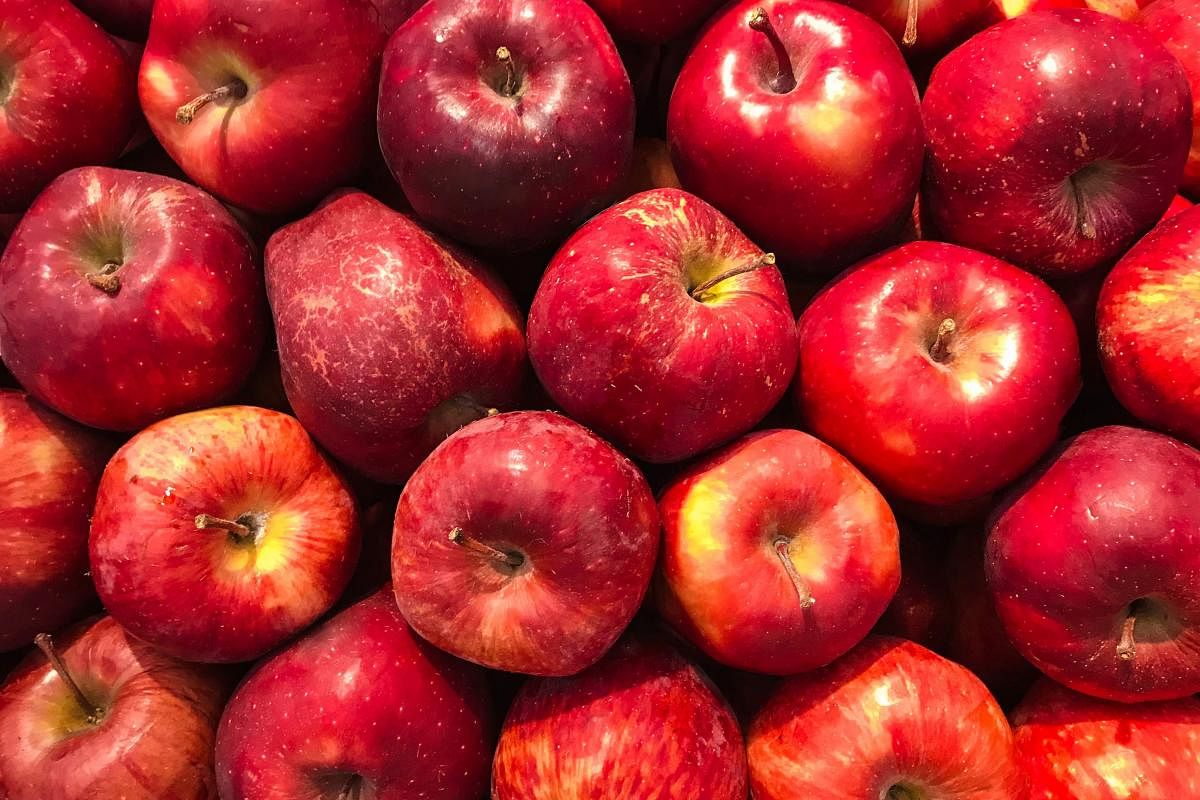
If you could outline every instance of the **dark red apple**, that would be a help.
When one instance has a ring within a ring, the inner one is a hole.
[[[0,344],[6,365],[30,393],[59,412],[94,427],[131,432],[179,411],[209,406],[233,394],[251,372],[263,342],[266,320],[262,282],[252,243],[224,207],[200,189],[166,177],[100,167],[85,167],[61,175],[40,195],[22,221],[0,259]]]
[[[154,4],[154,0],[70,0],[73,4],[111,33],[128,40],[143,42],[147,36]]]
[[[941,533],[908,524],[901,526],[900,545],[900,580],[895,594],[873,629],[876,633],[907,639],[942,654],[951,629],[954,624],[951,598],[945,584],[955,576],[945,569],[946,555]],[[980,576],[983,558],[980,557]]]
[[[656,44],[662,44],[682,36],[697,27],[721,5],[721,0],[657,0],[650,2],[643,0],[588,0],[617,38],[626,41]]]
[[[48,636],[38,637],[43,652],[30,655],[0,688],[0,793],[7,800],[218,800],[213,763],[213,748],[218,719],[231,682],[223,670],[178,661],[129,635],[109,616],[70,629],[55,644]]]
[[[702,671],[664,644],[644,637],[627,636],[604,659],[580,675],[569,678],[531,679],[520,690],[502,729],[492,772],[492,800],[581,800],[595,798],[652,798],[656,800],[742,800],[746,797],[747,777],[742,735],[731,709]]]
[[[975,500],[1019,477],[1047,450],[1058,435],[1058,426],[1080,388],[1080,349],[1068,309],[1050,287],[1028,273],[985,254],[942,243],[914,242],[868,259],[843,275],[811,303],[799,320],[800,356],[794,394],[806,427],[858,464],[884,491],[913,502],[943,506]]]
[[[159,422],[134,436],[110,461],[100,482],[90,536],[90,561],[97,590],[106,608],[128,631],[173,655],[190,661],[233,662],[255,659],[308,626],[332,605],[347,583],[358,555],[359,541],[353,498],[295,419],[277,412],[246,406],[231,406],[182,415]]]
[[[389,586],[337,615],[301,639],[262,663],[240,686],[222,716],[216,744],[216,772],[222,800],[336,800],[467,800],[481,797],[486,787],[494,737],[491,703],[484,671],[443,654],[415,636],[397,610]]]
[[[726,7],[705,30],[684,66],[669,104],[668,137],[682,184],[729,215],[752,239],[776,253],[785,267],[829,271],[867,254],[898,232],[911,212],[921,173],[924,141],[919,102],[913,79],[896,45],[873,20],[845,6],[820,0],[743,0]]]
[[[396,30],[419,9],[425,0],[370,0],[371,4],[377,9],[378,21],[384,32],[389,37]]]
[[[1200,194],[1200,3],[1196,0],[1154,0],[1137,17],[1137,22],[1142,25],[1175,56],[1181,65],[1192,89],[1193,113],[1193,125],[1192,144],[1182,182],[1182,189],[1192,195]],[[1136,5],[1134,0],[1125,0]]]
[[[266,249],[266,280],[277,332],[284,387],[298,417],[317,440],[339,458],[374,479],[400,483],[447,434],[494,409],[515,405],[526,368],[521,316],[503,286],[476,260],[437,241],[415,222],[356,190],[340,194],[306,217],[275,232]]]
[[[626,198],[642,192],[661,188],[680,189],[678,176],[670,159],[669,147],[664,140],[651,137],[641,137],[635,141],[632,165],[619,193],[622,197]]]
[[[985,687],[970,672],[912,642],[886,637],[871,637],[831,666],[786,680],[755,718],[747,734],[751,787],[754,800],[789,800],[821,797],[830,800],[1014,800],[1022,797],[1022,778],[1014,762],[1012,733],[1005,717]]]
[[[599,214],[565,243],[546,270],[529,315],[529,351],[536,373],[551,396],[569,415],[600,432],[640,459],[653,462],[675,462],[729,441],[758,423],[785,393],[795,367],[795,331],[782,278],[773,261],[711,205],[684,191],[665,189],[641,193]]]
[[[839,0],[845,4],[866,13],[881,24],[902,47],[905,53],[938,56],[956,46],[990,22],[989,13],[995,0]]]
[[[396,513],[392,552],[392,575],[399,608],[418,634],[451,654],[492,668],[538,675],[572,675],[596,662],[629,624],[647,589],[658,545],[658,515],[650,489],[633,463],[589,431],[565,417],[546,412],[513,412],[474,422],[446,439],[419,467],[404,488]]]
[[[1200,691],[1200,574],[1200,452],[1162,434],[1113,425],[1090,431],[1071,440],[1018,490],[993,523],[987,545],[988,582],[1008,634],[1021,653],[1053,679],[1083,693],[1126,703],[1179,698]]]
[[[901,579],[897,524],[883,497],[853,465],[827,445],[800,431],[782,429],[756,433],[737,441],[696,465],[668,486],[659,502],[664,531],[658,599],[660,612],[679,632],[714,659],[735,668],[777,675],[790,675],[830,663],[863,639],[888,605]]]
[[[1101,13],[1084,10],[1036,12],[991,27],[946,57],[934,70],[923,107],[929,142],[921,218],[947,240],[985,251],[1042,274],[1076,274],[1113,261],[1161,218],[1178,189],[1191,138],[1191,99],[1183,68],[1147,30]]]

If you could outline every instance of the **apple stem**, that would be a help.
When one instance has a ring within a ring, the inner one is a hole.
[[[773,253],[764,253],[754,262],[733,268],[701,283],[690,292],[693,299],[699,300],[702,295],[717,285],[731,278],[744,274],[756,271],[762,268],[775,265],[777,259]]]
[[[248,89],[247,85],[241,80],[236,78],[209,92],[200,95],[178,108],[175,115],[177,122],[184,125],[189,125],[194,119],[197,112],[210,103],[230,98],[241,99],[246,96]]]
[[[516,68],[512,58],[510,50],[505,46],[499,46],[496,51],[496,58],[504,65],[506,73],[505,81],[501,89],[501,94],[510,97],[516,94],[519,83],[516,72]]]
[[[750,28],[761,33],[766,36],[774,51],[778,64],[778,72],[776,78],[772,83],[772,90],[783,95],[795,89],[797,84],[792,63],[785,46],[771,22],[768,14],[764,8],[758,7],[751,12],[748,22]]]
[[[943,363],[949,360],[950,356],[949,344],[957,329],[954,319],[946,318],[938,326],[935,338],[929,349],[930,358],[939,363]]]
[[[338,796],[338,800],[359,800],[361,797],[362,780],[356,774],[347,779]]]
[[[480,555],[504,565],[512,569],[519,567],[525,562],[520,555],[510,554],[492,547],[469,536],[463,532],[461,528],[455,527],[450,532],[448,537],[450,541]]]
[[[1097,232],[1080,188],[1078,181],[1072,178],[1071,183],[1076,207],[1077,227],[1079,234],[1086,240],[1096,240]]]
[[[920,0],[908,0],[906,27],[902,39],[903,44],[910,47],[916,44],[918,37],[917,30]]]
[[[814,606],[816,601],[792,563],[789,553],[790,541],[784,537],[778,537],[774,543],[775,551],[794,587],[801,609],[805,610]]]
[[[1131,661],[1135,658],[1136,652],[1136,644],[1134,636],[1134,632],[1137,618],[1135,613],[1131,610],[1123,624],[1121,636],[1117,646],[1117,653],[1119,658],[1123,661]]]
[[[102,715],[101,709],[86,696],[68,671],[66,666],[54,647],[52,637],[46,633],[40,633],[35,638],[34,643],[47,659],[58,676],[70,690],[79,706],[85,712],[89,724],[96,724]]]
[[[247,526],[237,522],[206,514],[200,514],[195,517],[194,523],[196,528],[201,530],[210,528],[226,530],[233,534],[240,539],[244,539],[250,537],[252,533],[251,529]]]
[[[122,265],[120,261],[108,260],[99,270],[85,274],[90,285],[99,289],[112,297],[119,292],[121,285],[120,279],[116,272]]]

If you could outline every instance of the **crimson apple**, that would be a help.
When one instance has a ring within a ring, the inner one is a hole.
[[[680,189],[678,176],[670,159],[669,146],[664,140],[651,137],[640,137],[635,141],[632,165],[619,193],[624,199],[644,191],[663,188]]]
[[[653,3],[642,0],[588,0],[609,28],[618,39],[635,42],[661,44],[678,38],[697,27],[721,5],[721,0],[657,0]]]
[[[154,4],[154,0],[70,0],[73,4],[111,33],[128,40],[144,41],[147,36]]]
[[[565,243],[548,266],[530,309],[528,350],[536,373],[551,396],[569,415],[600,432],[640,459],[653,462],[675,462],[731,440],[758,423],[785,393],[795,367],[796,339],[784,283],[771,255],[763,252],[710,204],[681,190],[660,189],[636,195],[598,215]]]
[[[910,525],[901,526],[899,550],[900,556],[900,580],[895,594],[873,629],[876,633],[907,639],[942,654],[954,621],[951,600],[945,584],[955,576],[945,569],[946,556],[942,542],[938,541],[940,534]]]
[[[421,464],[403,490],[396,513],[392,549],[392,573],[397,602],[406,619],[421,636],[454,655],[492,668],[538,675],[572,675],[596,662],[620,635],[641,603],[653,569],[658,541],[658,516],[651,490],[633,463],[591,432],[567,418],[548,412],[511,412],[474,422],[449,437]]]
[[[845,4],[867,14],[880,23],[897,42],[909,53],[937,56],[956,46],[972,34],[986,26],[990,21],[989,13],[994,0],[839,0]]]
[[[361,192],[349,191],[332,198],[307,217],[280,229],[271,237],[266,250],[266,281],[277,332],[284,387],[298,417],[317,440],[345,463],[380,481],[403,482],[415,467],[447,434],[494,409],[514,406],[525,372],[525,348],[520,315],[504,287],[477,261],[435,239],[413,221]]]
[[[246,406],[230,406],[176,416],[150,426],[127,442],[108,464],[100,481],[90,535],[90,560],[97,591],[106,608],[128,631],[173,655],[192,661],[233,662],[255,659],[312,623],[332,605],[348,582],[358,554],[359,539],[353,498],[295,419],[279,412]]]
[[[377,9],[378,21],[384,32],[389,37],[396,30],[422,6],[425,0],[370,0],[371,4]]]
[[[753,240],[774,251],[788,268],[833,270],[871,252],[900,230],[911,212],[921,173],[924,139],[919,102],[914,81],[897,46],[873,20],[845,6],[820,0],[743,0],[727,7],[707,26],[683,68],[670,101],[668,136],[681,183],[729,215]]]
[[[982,250],[1043,274],[1074,274],[1114,261],[1163,216],[1178,188],[1191,137],[1191,98],[1183,68],[1147,30],[1095,11],[1037,11],[986,29],[946,57],[934,70],[923,105],[929,143],[921,215],[946,240]]]
[[[1200,44],[1200,3],[1195,0],[1154,0],[1137,17],[1137,22],[1144,26],[1179,61],[1192,88],[1193,114],[1192,144],[1182,182],[1182,189],[1190,194],[1200,193]]]
[[[503,726],[492,771],[492,800],[589,800],[593,798],[655,798],[659,800],[744,800],[748,781],[742,735],[732,711],[702,671],[664,644],[642,636],[626,636],[598,663],[576,677],[531,679],[521,688]]]

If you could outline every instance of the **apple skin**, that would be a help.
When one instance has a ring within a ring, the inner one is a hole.
[[[1009,637],[1023,655],[1049,677],[1077,691],[1122,703],[1174,699],[1200,691],[1200,664],[1193,655],[1200,646],[1200,498],[1200,452],[1162,434],[1118,425],[1091,430],[1071,440],[1015,491],[990,528],[986,557],[988,583]],[[1132,619],[1131,649],[1122,655],[1123,630]]]
[[[900,563],[900,580],[894,595],[873,629],[873,633],[907,639],[943,655],[946,640],[953,625],[952,602],[944,584],[954,576],[947,574],[944,568],[946,557],[942,535],[907,524],[902,526],[899,543]]]
[[[1021,476],[1048,449],[1080,387],[1079,343],[1067,308],[1053,290],[1033,276],[993,257],[949,244],[916,241],[875,256],[845,273],[812,302],[799,319],[800,355],[794,395],[806,428],[850,458],[888,494],[932,506],[948,506],[978,498]],[[948,318],[956,323],[943,361],[934,360],[938,327]]]
[[[833,665],[785,680],[751,724],[747,736],[752,796],[757,800],[789,800],[812,797],[840,800],[931,798],[950,800],[1012,800],[1023,797],[1022,779],[1014,762],[1012,733],[1003,713],[982,683],[967,670],[910,641],[873,635]]]
[[[1200,194],[1200,46],[1196,46],[1200,38],[1200,4],[1194,0],[1154,0],[1138,15],[1137,22],[1146,28],[1180,62],[1192,90],[1193,112],[1193,128],[1191,148],[1183,176],[1182,189],[1189,194]]]
[[[73,4],[111,33],[124,39],[139,42],[145,41],[148,33],[154,4],[154,0],[70,0]]]
[[[371,4],[377,9],[378,21],[384,32],[389,37],[423,5],[426,0],[370,0]]]
[[[863,12],[881,24],[901,47],[906,54],[924,56],[938,56],[955,47],[971,35],[985,27],[991,21],[989,16],[994,0],[839,0],[844,4]],[[911,43],[907,41],[910,2],[917,3],[915,26],[912,32],[915,38]]]
[[[758,423],[784,395],[796,365],[796,338],[784,283],[777,267],[767,266],[720,281],[696,299],[691,291],[735,268],[765,263],[763,252],[718,211],[699,198],[679,190],[662,189],[639,194],[599,214],[566,242],[548,265],[529,312],[529,353],[536,373],[552,398],[573,418],[593,428],[641,460],[658,463],[678,461],[729,441]]]
[[[430,0],[391,38],[386,49],[378,103],[379,140],[389,167],[418,216],[435,228],[465,243],[495,250],[531,249],[557,240],[610,201],[631,163],[635,110],[631,85],[613,41],[594,11],[582,0]],[[505,91],[506,70],[496,53],[501,46],[510,51],[516,87]]]
[[[260,7],[250,14],[242,0],[157,0],[137,82],[141,105],[152,131],[169,154],[198,185],[232,203],[260,213],[290,213],[310,205],[333,188],[352,179],[362,162],[368,138],[385,35],[374,7],[366,0],[297,0],[281,5]],[[244,97],[215,101],[197,111],[190,125],[175,119],[180,107],[236,78],[246,87]]]
[[[670,102],[667,137],[682,184],[724,212],[757,243],[776,253],[788,270],[831,272],[875,250],[897,233],[910,215],[921,175],[924,141],[919,101],[914,81],[897,46],[872,19],[843,5],[817,0],[744,0],[726,7],[706,28],[683,67]],[[796,88],[784,95],[769,86],[778,67],[768,35],[751,28],[747,20],[758,7],[765,10],[794,63],[803,63]]]
[[[1191,98],[1183,68],[1145,29],[1091,10],[1036,12],[988,28],[946,57],[934,70],[923,104],[929,146],[923,192],[922,216],[945,240],[982,250],[1044,275],[1080,273],[1115,260],[1163,216],[1178,188],[1191,137]]]
[[[97,602],[88,573],[87,545],[89,520],[99,478],[115,446],[105,437],[79,426],[40,405],[23,392],[0,389],[0,451],[6,455],[0,465],[0,609],[0,653],[30,645],[38,633],[55,631],[83,616]]]
[[[695,465],[665,489],[659,502],[664,534],[657,596],[659,611],[675,629],[713,658],[737,669],[787,676],[829,664],[863,639],[885,610],[900,581],[899,534],[894,516],[882,496],[852,464],[827,445],[801,431],[780,429],[750,434]],[[791,577],[779,548],[784,548],[797,578]]]
[[[93,427],[129,432],[181,411],[213,405],[235,392],[251,372],[261,348],[267,323],[263,288],[252,243],[223,206],[201,190],[167,177],[100,167],[85,167],[62,174],[39,196],[21,222],[0,259],[0,344],[6,365],[33,396],[61,413]],[[102,278],[106,262],[120,264],[108,278],[120,283],[114,294],[91,282]]]
[[[277,332],[284,387],[298,418],[319,442],[341,460],[377,480],[400,483],[446,435],[494,407],[512,407],[517,402],[526,370],[521,316],[504,286],[477,261],[432,237],[416,223],[361,192],[348,191],[333,197],[310,215],[275,232],[268,244],[265,257],[267,287]]]
[[[255,659],[308,626],[333,604],[349,580],[359,552],[359,536],[353,498],[295,418],[277,412],[246,406],[231,406],[176,416],[144,429],[121,448],[106,467],[99,486],[90,535],[90,562],[98,593],[108,611],[130,632],[172,655],[194,662],[237,662]],[[241,537],[212,526],[200,531],[196,517],[202,513],[250,525],[253,537]]]
[[[87,698],[105,709],[99,723],[91,724],[64,683],[39,652],[28,656],[0,689],[0,760],[0,795],[13,800],[218,800],[213,770],[213,747],[219,715],[232,681],[224,669],[178,661],[128,634],[109,616],[82,623],[55,640],[56,651]]]
[[[491,668],[536,675],[571,676],[596,662],[621,634],[640,605],[652,574],[659,537],[659,518],[651,490],[633,463],[587,429],[558,414],[531,411],[502,414],[472,423],[445,440],[414,473],[401,494],[395,518],[392,551],[392,573],[398,606],[419,635],[451,654]],[[520,555],[522,564],[510,569],[449,538],[455,529],[485,546]]]
[[[1080,695],[1042,678],[1012,714],[1017,759],[1030,784],[1029,800],[1067,800],[1074,797],[1090,800],[1114,800],[1193,797],[1200,793],[1200,700],[1189,698],[1157,703],[1119,704]]]
[[[0,198],[0,213],[22,213],[40,190],[62,172],[81,165],[113,162],[132,137],[139,117],[134,85],[136,66],[113,38],[65,0],[4,0],[4,28],[0,35]]]
[[[672,648],[643,634],[624,637],[601,662],[573,678],[530,679],[520,690],[504,724],[494,760],[491,800],[598,800],[602,798],[654,798],[658,800],[745,800],[747,787],[746,763],[741,732],[731,709],[705,674]]]
[[[618,40],[650,44],[663,44],[680,37],[699,26],[722,5],[721,0],[659,0],[649,3],[644,0],[588,0]]]
[[[486,789],[495,733],[485,671],[435,650],[412,632],[396,608],[389,586],[345,610],[258,666],[237,690],[222,716],[216,743],[217,778],[223,800],[275,800],[285,798],[363,797],[373,800],[463,800],[481,797]]]

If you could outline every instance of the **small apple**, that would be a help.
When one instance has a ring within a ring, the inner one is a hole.
[[[696,28],[721,6],[721,0],[656,0],[650,3],[643,0],[588,0],[617,39],[639,43],[662,44],[678,38]]]
[[[992,22],[989,13],[994,0],[839,0],[845,4],[867,14],[880,23],[902,47],[907,54],[940,56]]]
[[[669,146],[664,140],[651,137],[640,137],[635,141],[632,165],[619,193],[624,199],[644,191],[663,188],[680,189],[678,176],[670,159]]]
[[[873,629],[875,633],[907,639],[942,654],[951,629],[954,625],[952,601],[946,587],[947,581],[954,577],[945,570],[946,554],[940,533],[909,524],[901,526],[899,550],[900,556],[900,580],[895,594]]]

